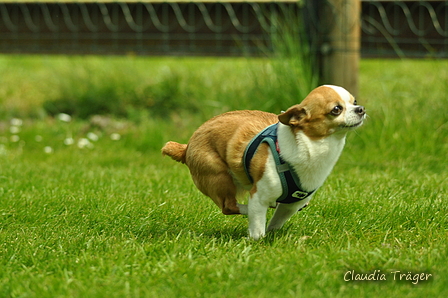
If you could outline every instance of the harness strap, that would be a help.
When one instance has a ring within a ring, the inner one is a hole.
[[[298,176],[290,165],[282,159],[278,151],[277,144],[277,133],[278,123],[270,125],[254,137],[246,148],[243,158],[243,165],[248,178],[253,184],[253,179],[250,174],[250,163],[259,146],[264,142],[268,143],[274,158],[281,183],[283,191],[281,196],[277,200],[277,202],[286,204],[298,202],[310,196],[315,190],[310,192],[303,190],[300,180]]]

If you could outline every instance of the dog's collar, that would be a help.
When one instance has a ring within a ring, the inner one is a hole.
[[[246,148],[243,157],[243,165],[248,178],[253,184],[253,179],[250,173],[250,164],[253,157],[261,143],[265,142],[269,144],[272,154],[273,154],[277,169],[281,182],[283,191],[281,196],[277,200],[277,202],[286,204],[293,203],[303,200],[313,194],[315,190],[311,191],[312,192],[305,191],[301,185],[300,179],[291,166],[281,158],[277,138],[277,133],[278,123],[270,125],[254,137]]]

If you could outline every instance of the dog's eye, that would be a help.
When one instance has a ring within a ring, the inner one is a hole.
[[[337,106],[336,106],[332,109],[331,114],[332,114],[336,116],[341,114],[343,109],[343,107],[339,105]]]
[[[357,100],[354,100],[354,105],[358,105],[357,102]]]

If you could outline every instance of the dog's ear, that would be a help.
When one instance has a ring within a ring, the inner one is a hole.
[[[305,118],[307,116],[307,112],[306,109],[299,105],[295,105],[287,110],[287,111],[279,115],[278,116],[279,121],[284,124],[290,126],[298,126],[301,120]]]

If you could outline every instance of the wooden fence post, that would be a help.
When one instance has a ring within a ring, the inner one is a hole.
[[[319,17],[323,27],[324,36],[322,37],[321,52],[321,79],[323,83],[342,86],[355,96],[358,94],[358,77],[360,53],[360,25],[361,7],[360,0],[325,0]]]

